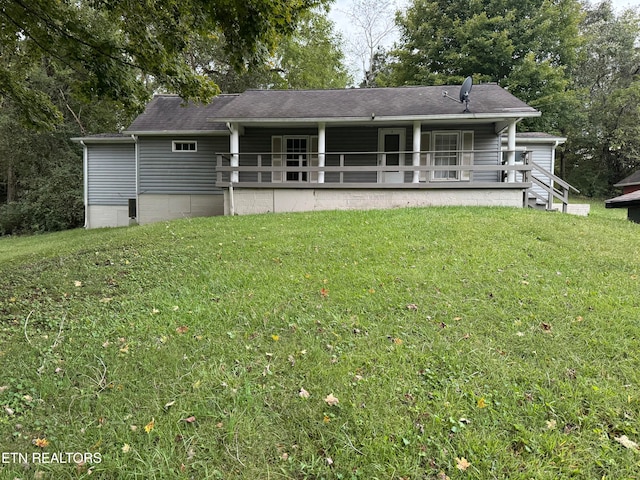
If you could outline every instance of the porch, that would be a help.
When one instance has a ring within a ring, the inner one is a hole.
[[[488,150],[440,151],[408,151],[340,152],[329,152],[319,155],[313,152],[298,155],[265,153],[237,154],[217,154],[217,186],[223,188],[225,193],[225,214],[238,214],[336,209],[363,209],[447,205],[523,207],[527,205],[527,192],[532,187],[531,176],[532,166],[524,154],[521,162],[510,164],[502,159],[514,158],[500,150]],[[485,159],[482,165],[477,163],[473,159]]]

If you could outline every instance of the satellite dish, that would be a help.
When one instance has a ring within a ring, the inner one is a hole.
[[[443,96],[451,99],[456,101],[460,103],[465,103],[465,108],[464,113],[468,113],[470,112],[468,108],[469,102],[469,97],[472,87],[473,82],[471,76],[468,76],[464,81],[460,89],[459,96],[459,100],[449,95],[447,91],[443,91]]]
[[[463,83],[461,87],[459,95],[460,100],[461,104],[463,102],[467,102],[468,104],[469,99],[469,95],[471,91],[472,87],[472,77],[468,76]]]

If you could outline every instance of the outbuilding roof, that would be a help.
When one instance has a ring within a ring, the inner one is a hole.
[[[640,190],[638,190],[633,192],[622,195],[605,201],[605,208],[623,208],[636,206],[640,206]]]
[[[627,177],[622,180],[614,185],[616,187],[622,187],[629,186],[640,185],[640,170],[639,170]]]

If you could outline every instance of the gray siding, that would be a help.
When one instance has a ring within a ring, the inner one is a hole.
[[[229,136],[200,137],[180,136],[164,136],[162,137],[140,137],[138,142],[139,180],[140,193],[167,194],[221,194],[222,190],[215,186],[216,178],[216,154],[229,152]],[[172,141],[193,141],[197,141],[197,152],[172,152]]]
[[[87,145],[88,205],[116,206],[121,205],[128,205],[128,198],[136,198],[135,165],[135,147],[133,143],[123,144],[91,144]]]

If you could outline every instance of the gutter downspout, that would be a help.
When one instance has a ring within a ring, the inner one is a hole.
[[[550,172],[555,175],[555,163],[556,149],[559,144],[560,143],[556,140],[553,147],[551,154],[551,159]],[[550,211],[553,207],[553,193],[549,192],[548,194],[547,207]],[[554,183],[554,179],[552,177],[550,181],[553,192]],[[563,204],[563,208],[567,208],[564,206]]]
[[[83,228],[88,229],[89,227],[88,201],[88,150],[87,145],[80,139],[80,143],[83,148],[83,179],[84,183],[83,188],[84,215],[84,224]]]
[[[135,223],[139,225],[140,213],[139,188],[139,166],[138,137],[132,133],[131,137],[134,142],[135,173],[136,195],[136,216]],[[129,221],[131,226],[131,218]]]

